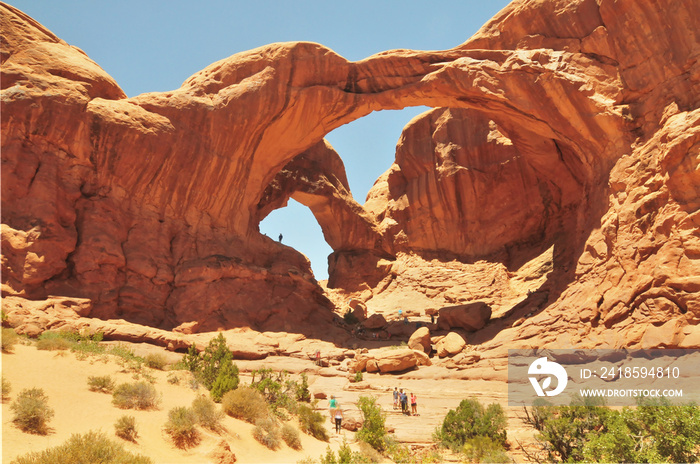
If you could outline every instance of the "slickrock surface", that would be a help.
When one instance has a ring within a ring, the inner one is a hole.
[[[221,60],[188,78],[178,90],[128,97],[96,63],[11,6],[0,5],[2,41],[2,294],[29,302],[8,304],[6,312],[20,325],[39,320],[38,331],[51,326],[40,317],[55,296],[78,302],[60,308],[82,318],[117,319],[170,332],[207,332],[240,328],[297,334],[343,344],[349,333],[331,322],[349,296],[363,300],[371,313],[394,317],[398,306],[413,314],[411,321],[428,322],[427,310],[482,300],[493,309],[486,327],[464,336],[468,346],[479,346],[483,371],[508,346],[697,346],[700,296],[700,7],[695,0],[554,0],[513,2],[468,41],[452,50],[429,52],[395,50],[352,63],[319,44],[294,42],[269,45]],[[427,104],[435,109],[411,121],[398,142],[395,162],[378,181],[362,207],[351,198],[341,159],[322,138],[333,129],[376,110]],[[328,289],[318,284],[302,254],[258,233],[259,220],[292,197],[311,208],[332,248]],[[416,328],[388,324],[387,334],[407,339]]]

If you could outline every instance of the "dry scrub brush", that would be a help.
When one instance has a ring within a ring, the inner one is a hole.
[[[95,392],[108,393],[112,393],[115,387],[115,383],[111,376],[107,375],[108,376],[92,376],[88,377],[88,384],[89,390]]]
[[[3,353],[12,353],[14,345],[18,342],[19,338],[17,334],[13,329],[7,328],[2,328],[1,335],[2,333],[1,340],[1,347]]]
[[[263,419],[259,419],[256,423],[256,425],[253,431],[253,437],[259,442],[271,450],[275,450],[280,447],[281,441],[280,430],[275,420],[271,416]]]
[[[171,437],[175,445],[179,448],[186,449],[196,446],[200,440],[200,434],[196,427],[197,423],[197,419],[196,415],[190,408],[184,407],[177,407],[170,410],[168,414],[168,421],[165,425],[165,430]]]
[[[302,446],[298,430],[290,424],[284,424],[281,429],[281,436],[285,443],[291,448],[295,450],[301,450]]]
[[[125,450],[123,446],[110,440],[102,433],[92,431],[81,435],[75,434],[64,444],[38,452],[33,452],[14,460],[12,464],[117,464],[154,464],[150,458],[140,455],[135,455]]]
[[[14,414],[13,422],[24,432],[44,435],[48,433],[48,422],[54,415],[54,411],[48,406],[48,398],[42,389],[36,388],[22,390],[16,399],[10,406]]]
[[[123,439],[128,441],[135,442],[138,437],[138,432],[136,428],[136,422],[134,416],[123,415],[125,416],[120,417],[114,425],[115,429],[115,435]]]
[[[117,407],[123,409],[149,409],[156,408],[159,402],[158,395],[155,388],[149,383],[145,381],[131,383],[123,383],[116,387],[113,393],[113,398],[112,403]]]
[[[202,426],[213,431],[218,431],[221,427],[220,423],[224,415],[224,414],[211,399],[201,396],[196,398],[193,401],[191,408],[195,416],[198,423]]]
[[[222,397],[222,406],[225,413],[232,417],[244,420],[250,423],[254,423],[258,420],[268,418],[270,414],[269,407],[262,394],[256,390],[248,387],[242,387],[228,392]]]

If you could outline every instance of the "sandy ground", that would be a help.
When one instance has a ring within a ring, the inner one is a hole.
[[[205,393],[203,389],[193,390],[187,381],[189,372],[176,371],[183,380],[176,386],[166,380],[170,372],[147,369],[156,379],[155,387],[163,398],[158,410],[142,411],[117,409],[111,403],[111,395],[88,391],[87,380],[89,376],[111,375],[117,383],[134,381],[134,374],[126,372],[113,356],[91,357],[81,361],[71,352],[41,351],[32,346],[16,344],[12,354],[2,353],[2,374],[11,385],[10,399],[2,403],[2,463],[8,463],[18,456],[61,444],[72,434],[98,430],[123,443],[128,450],[151,457],[157,463],[214,463],[208,455],[222,439],[228,443],[240,463],[294,463],[307,457],[317,459],[326,452],[327,445],[336,451],[345,439],[355,448],[355,434],[344,430],[340,436],[332,431],[330,419],[326,425],[332,438],[328,444],[301,433],[302,450],[296,451],[284,445],[277,451],[270,451],[252,438],[253,425],[228,417],[223,420],[225,432],[217,434],[202,429],[202,442],[194,448],[184,451],[176,448],[162,429],[167,420],[168,410],[178,406],[189,406],[197,395]],[[394,436],[398,441],[417,446],[430,444],[432,433],[450,409],[456,408],[462,399],[473,396],[485,403],[497,402],[502,404],[509,417],[509,437],[513,443],[515,438],[522,442],[532,441],[532,430],[519,419],[520,411],[506,406],[506,384],[499,382],[452,380],[410,379],[390,375],[365,374],[363,383],[350,383],[346,373],[326,369],[321,371],[310,362],[288,358],[271,358],[260,361],[238,363],[242,371],[263,367],[309,373],[310,389],[312,393],[322,392],[337,397],[347,417],[362,417],[355,404],[361,395],[375,395],[387,416],[387,426],[396,430]],[[51,431],[45,436],[23,433],[13,425],[10,403],[22,389],[33,387],[43,388],[55,413],[50,423]],[[393,409],[391,391],[395,386],[417,394],[419,416],[405,416]],[[113,424],[124,414],[135,416],[139,433],[138,443],[131,443],[115,437]],[[523,461],[521,454],[514,448],[510,454],[516,461]],[[160,349],[156,347],[134,346],[135,351]],[[181,355],[168,352],[172,360],[179,360]],[[249,382],[249,377],[242,374],[242,384]],[[318,406],[325,409],[327,402],[322,400]]]

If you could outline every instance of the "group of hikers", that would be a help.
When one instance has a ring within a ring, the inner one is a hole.
[[[400,407],[402,412],[404,415],[415,416],[419,415],[417,412],[417,396],[413,393],[407,393],[402,389],[398,390],[395,386],[393,393],[393,409],[396,410]],[[334,424],[336,433],[340,433],[342,428],[342,422],[344,417],[342,409],[338,401],[335,396],[331,395],[329,402],[329,411]],[[409,408],[409,400],[410,402],[410,411]]]
[[[401,410],[404,415],[412,415],[417,416],[417,396],[413,393],[407,393],[402,389],[398,390],[395,386],[393,393],[393,407],[396,411],[400,405]],[[409,412],[409,408],[408,410],[409,403],[409,399],[411,408]]]

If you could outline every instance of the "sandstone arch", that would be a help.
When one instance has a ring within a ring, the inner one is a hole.
[[[125,98],[118,85],[88,58],[13,8],[2,4],[3,57],[3,294],[39,298],[52,294],[91,298],[97,317],[119,317],[168,328],[193,319],[205,321],[201,330],[241,326],[296,330],[288,320],[312,330],[312,321],[327,321],[330,304],[310,274],[304,258],[280,249],[256,231],[261,212],[270,205],[267,189],[283,169],[300,154],[321,147],[323,136],[334,128],[376,110],[418,105],[477,112],[480,122],[494,121],[499,132],[517,146],[529,169],[556,153],[556,172],[536,177],[550,182],[549,194],[555,194],[558,182],[574,180],[576,187],[544,226],[523,227],[524,236],[511,235],[491,244],[449,238],[447,251],[482,256],[505,244],[528,242],[539,233],[551,238],[559,232],[571,252],[568,278],[577,279],[551,311],[561,310],[566,300],[585,293],[581,320],[617,323],[654,294],[669,294],[689,320],[699,313],[693,282],[677,282],[672,275],[698,275],[693,245],[695,196],[682,186],[695,182],[693,161],[684,156],[697,147],[698,63],[697,6],[695,2],[631,1],[556,0],[534,4],[515,2],[463,46],[442,52],[391,51],[351,63],[321,45],[308,43],[275,44],[229,57],[195,74],[177,90]],[[329,195],[312,195],[297,186],[288,191],[315,207],[329,231],[337,210],[353,220],[352,234],[329,233],[339,250],[391,253],[401,250],[428,252],[446,241],[426,238],[420,227],[407,229],[407,241],[396,240],[395,226],[381,221],[390,216],[405,224],[418,212],[373,207],[369,217],[347,202],[332,203]],[[653,30],[655,40],[630,48],[630,37],[646,37]],[[673,145],[679,154],[660,156],[655,149],[663,143]],[[387,175],[386,189],[396,188],[398,174]],[[527,324],[519,336],[525,339],[537,328]],[[644,263],[652,280],[634,270]],[[661,233],[669,246],[657,246]],[[563,216],[569,223],[563,230],[558,224]]]

